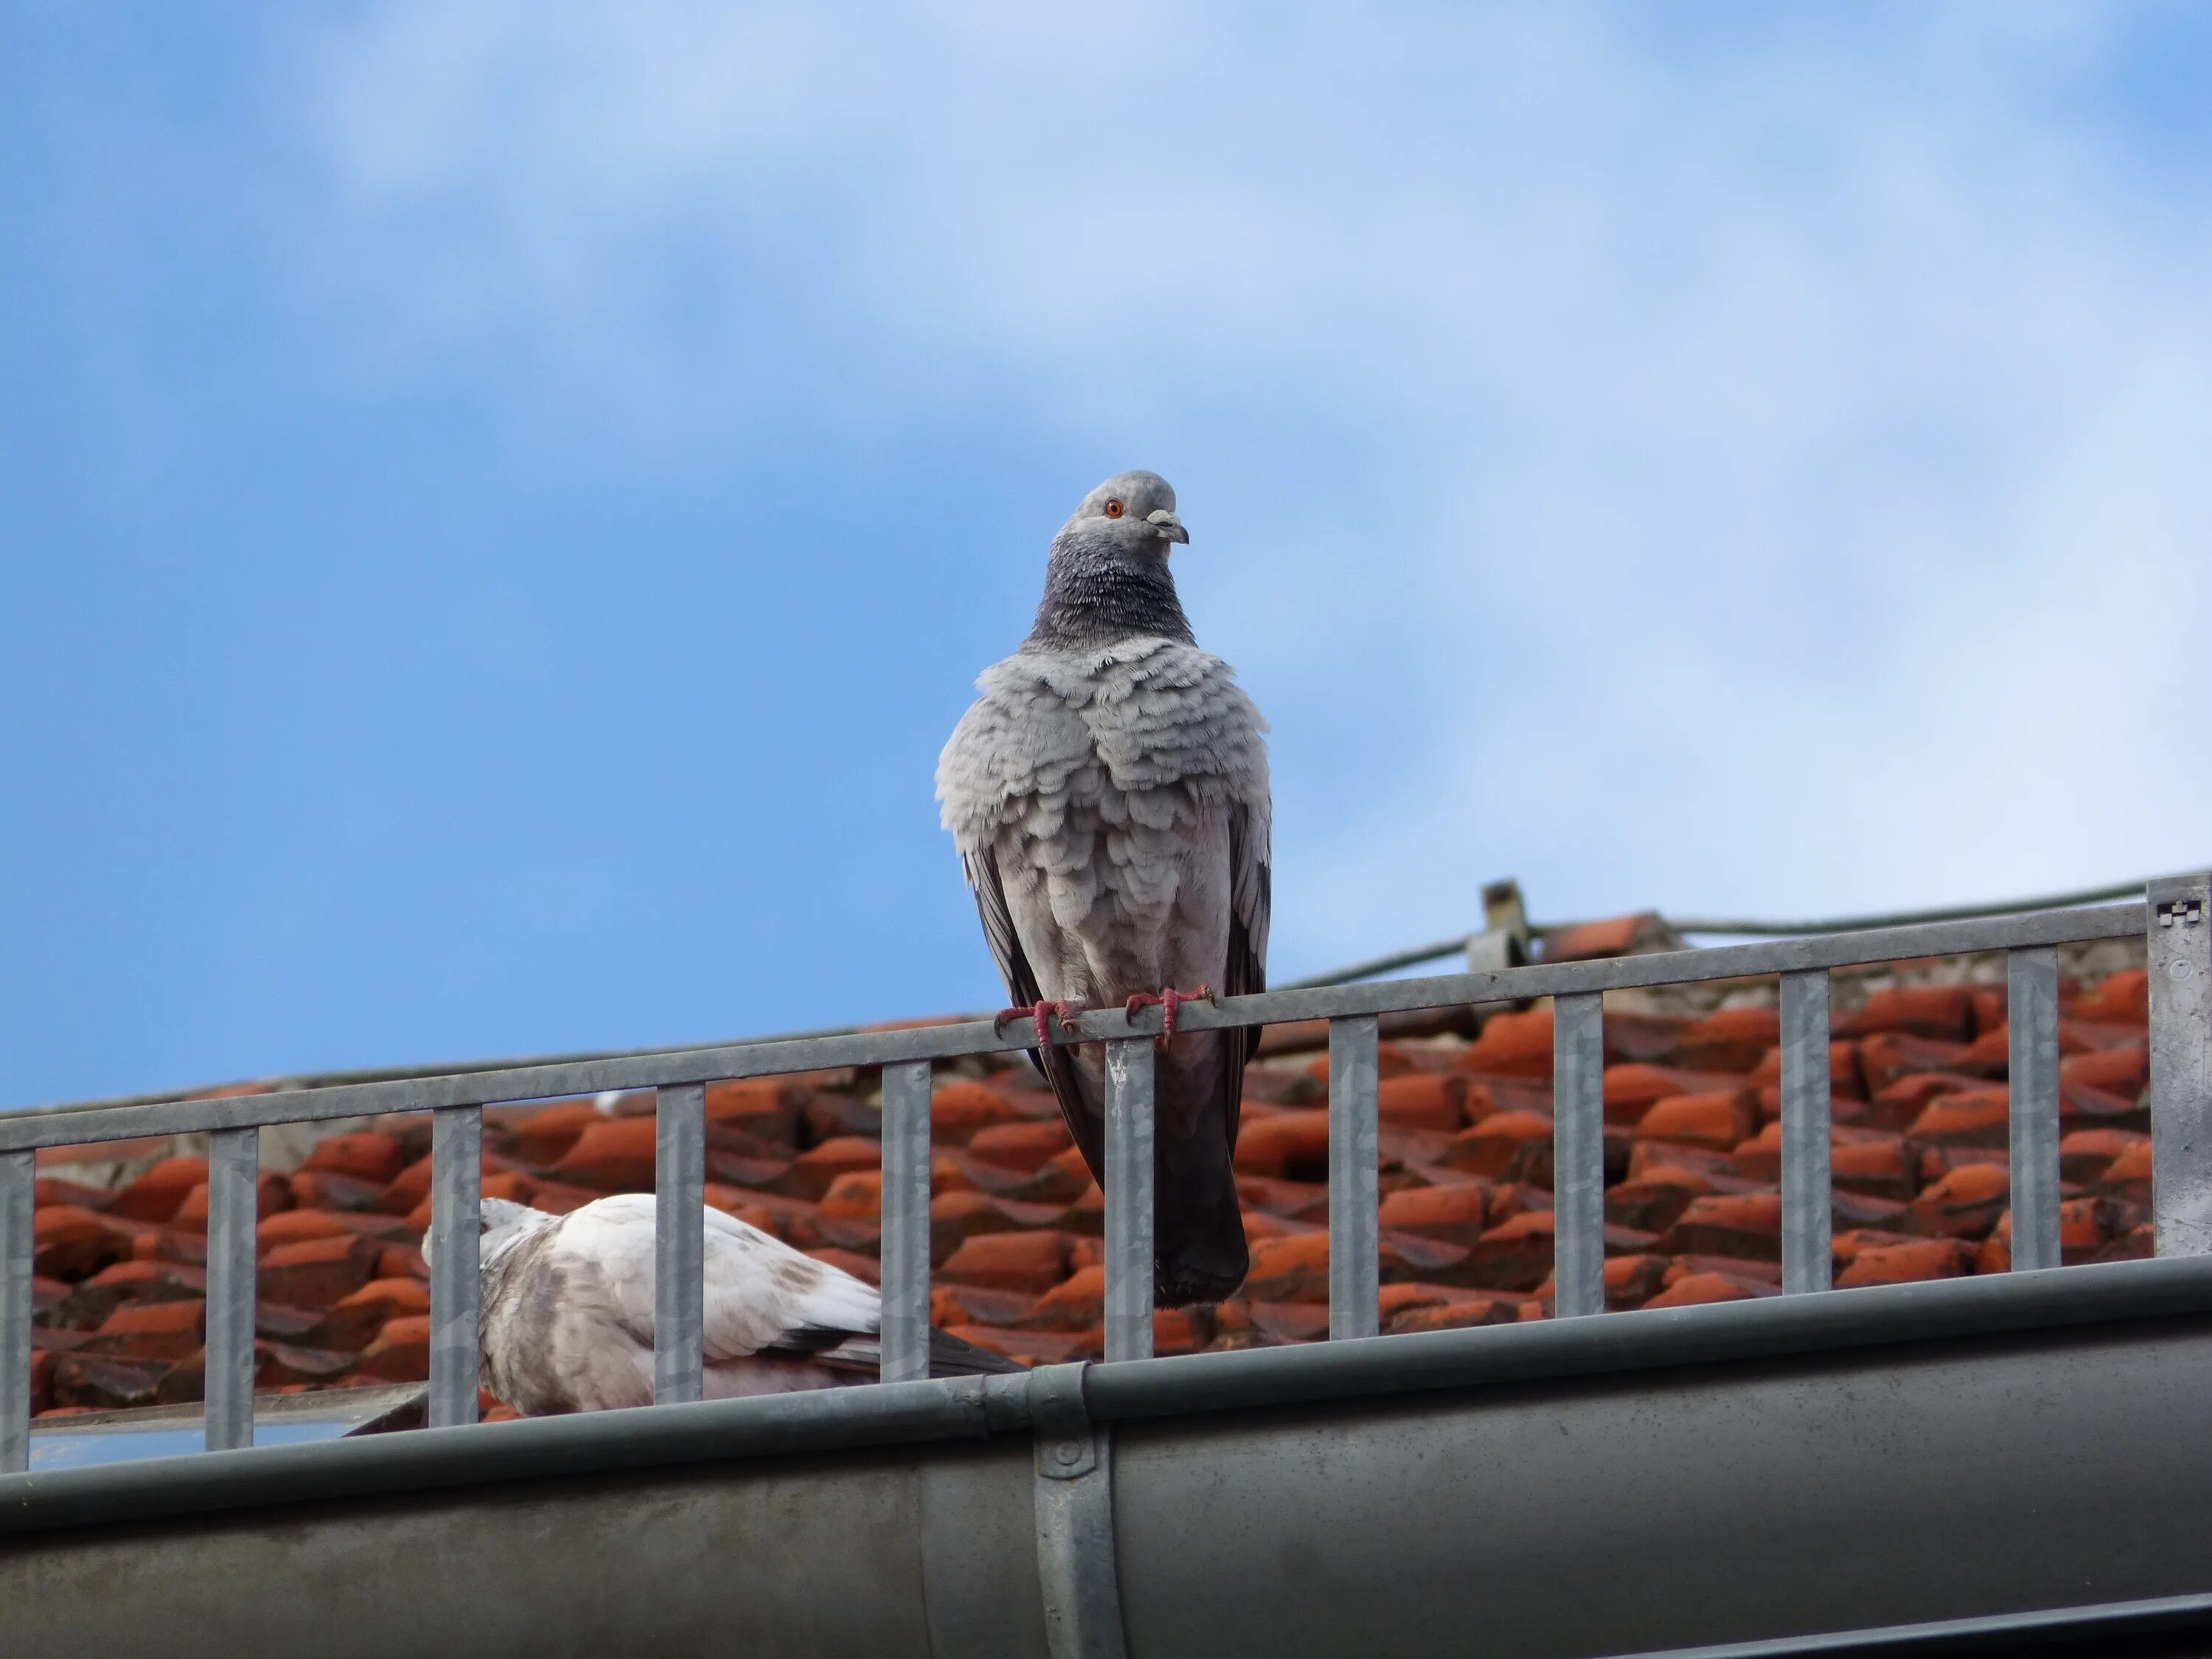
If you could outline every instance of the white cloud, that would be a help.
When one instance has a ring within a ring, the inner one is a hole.
[[[1441,931],[1466,919],[1482,878],[1516,869],[1542,912],[1647,904],[1802,912],[2067,886],[2212,857],[2212,789],[2195,751],[2212,403],[2204,202],[2147,182],[2065,91],[2101,59],[2106,14],[2053,7],[1868,10],[1850,27],[1776,19],[1763,40],[1682,43],[1619,8],[1124,9],[1115,18],[1021,8],[437,3],[391,5],[317,43],[307,118],[337,188],[314,236],[321,276],[375,358],[429,374],[459,354],[501,364],[521,424],[577,420],[641,455],[728,442],[770,416],[866,428],[974,398],[1119,459],[1138,434],[1203,471],[1228,559],[1191,562],[1193,600],[1276,719],[1285,967]],[[1346,710],[1389,733],[1389,779],[1300,732],[1341,726]],[[824,386],[778,364],[793,338],[847,365]]]

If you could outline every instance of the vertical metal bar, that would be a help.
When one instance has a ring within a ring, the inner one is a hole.
[[[660,1087],[656,1092],[656,1186],[654,1362],[656,1404],[700,1401],[703,1387],[704,1134],[704,1085],[695,1084]]]
[[[429,1419],[432,1427],[462,1425],[478,1420],[482,1114],[480,1107],[440,1108],[434,1114],[433,1150],[432,1293]]]
[[[2212,1254],[2212,876],[2201,873],[2148,884],[2149,1086],[2154,1144],[2153,1205],[2156,1252],[2160,1256]]]
[[[1379,1332],[1379,1230],[1378,1019],[1369,1015],[1334,1018],[1329,1027],[1329,1120],[1330,1336],[1333,1340],[1371,1336]]]
[[[1593,992],[1561,995],[1554,998],[1554,1272],[1556,1314],[1563,1318],[1603,1312],[1603,1043],[1601,995]]]
[[[1109,1361],[1150,1358],[1152,1352],[1155,1269],[1154,1039],[1146,1037],[1114,1039],[1107,1043],[1105,1358]]]
[[[2058,1024],[2058,969],[2056,946],[2019,948],[2008,953],[2008,1088],[2010,1143],[2011,1266],[2017,1271],[2060,1266],[2060,1091]]]
[[[34,1249],[35,1152],[25,1151],[0,1154],[0,1474],[20,1472],[28,1467],[32,1376],[33,1262]]]
[[[927,1060],[885,1065],[883,1073],[883,1135],[881,1267],[881,1380],[887,1382],[923,1379],[929,1376],[929,1320],[932,1066]]]
[[[1823,1291],[1831,1285],[1832,1268],[1830,975],[1826,969],[1787,972],[1780,976],[1779,1017],[1781,1047],[1783,1249],[1783,1289],[1790,1293]]]
[[[210,1451],[248,1447],[253,1443],[258,1224],[258,1127],[216,1130],[210,1133],[204,1402],[205,1445]]]

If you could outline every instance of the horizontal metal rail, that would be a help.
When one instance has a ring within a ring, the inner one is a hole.
[[[1332,1021],[1334,1151],[1340,1161],[1375,1158],[1376,1014],[1551,996],[1557,1012],[1555,1120],[1557,1311],[1565,1316],[1602,1311],[1602,994],[1611,990],[1766,975],[1783,977],[1785,1289],[1820,1290],[1826,1280],[1827,971],[1840,967],[1995,951],[2014,952],[2014,1061],[2021,1082],[2012,1127],[2022,1266],[2057,1261],[2057,1047],[2053,946],[2148,933],[2154,961],[2151,1085],[2158,1148],[2156,1204],[2161,1254],[2212,1253],[2212,878],[2154,883],[2147,902],[1927,924],[1838,935],[1385,982],[1273,992],[1183,1006],[1179,1028],[1194,1031],[1308,1020]],[[979,1021],[234,1097],[89,1109],[46,1108],[0,1116],[0,1473],[22,1464],[29,1400],[26,1176],[37,1148],[198,1130],[217,1133],[223,1176],[212,1225],[224,1261],[210,1283],[210,1445],[244,1444],[251,1424],[233,1369],[250,1361],[253,1284],[250,1132],[261,1125],[424,1109],[434,1112],[431,1422],[441,1427],[475,1421],[478,1369],[478,1244],[483,1109],[490,1104],[622,1090],[658,1090],[661,1194],[657,1222],[656,1399],[697,1401],[702,1380],[702,1084],[837,1066],[884,1067],[885,1086],[884,1376],[896,1380],[923,1374],[928,1314],[928,1066],[933,1060],[1030,1048],[1035,1041]],[[1109,1361],[1142,1359],[1152,1352],[1153,1261],[1153,1053],[1160,1013],[1085,1012],[1059,1025],[1054,1041],[1107,1043],[1107,1352]],[[1349,1338],[1374,1331],[1380,1228],[1372,1169],[1332,1170],[1331,1250],[1332,1334]]]

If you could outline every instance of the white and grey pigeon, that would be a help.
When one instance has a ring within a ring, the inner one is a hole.
[[[654,1398],[655,1196],[634,1193],[600,1199],[560,1217],[502,1199],[482,1200],[480,1348],[486,1386],[525,1416],[649,1405]],[[878,1370],[879,1293],[863,1281],[729,1215],[708,1207],[703,1277],[703,1397],[714,1399],[805,1390],[870,1381]],[[1013,1370],[1016,1362],[933,1329],[932,1375]]]
[[[1141,470],[1111,477],[1089,495],[1053,540],[1042,601],[1030,635],[1015,654],[989,668],[939,762],[937,793],[973,887],[987,938],[1014,1001],[1040,1028],[1036,1058],[1094,1176],[1103,1184],[1103,1048],[1051,1043],[1046,1019],[1057,1005],[1137,1005],[1162,999],[1170,1033],[1178,996],[1263,990],[1270,908],[1270,799],[1263,720],[1224,663],[1197,647],[1168,566],[1170,547],[1189,541],[1166,480]],[[1257,1030],[1168,1034],[1156,1066],[1156,1283],[1164,1305],[1221,1299],[1239,1286],[1249,1265],[1231,1164],[1244,1067],[1260,1037]]]

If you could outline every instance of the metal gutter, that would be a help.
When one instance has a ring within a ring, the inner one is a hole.
[[[1395,1397],[2136,1322],[2212,1316],[2212,1256],[2115,1263],[1528,1323],[1083,1366],[1083,1401],[1092,1419],[1104,1424]],[[303,1445],[247,1449],[105,1467],[0,1475],[0,1535],[115,1522],[653,1468],[983,1438],[1029,1429],[1033,1374],[948,1379],[514,1421]]]

